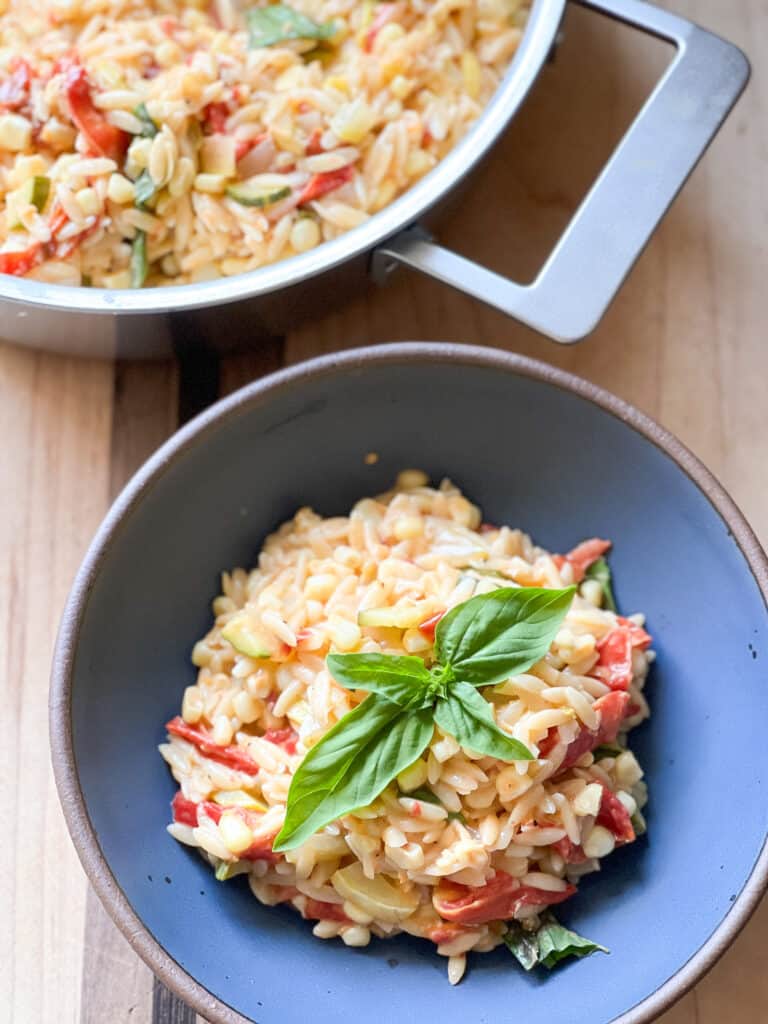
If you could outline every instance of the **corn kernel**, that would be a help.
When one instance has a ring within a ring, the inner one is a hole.
[[[337,90],[348,95],[350,94],[350,89],[348,79],[342,75],[333,75],[327,77],[325,81],[325,87]]]
[[[602,799],[602,787],[597,782],[586,786],[573,800],[573,809],[575,814],[579,816],[595,815],[596,816],[599,812]]]
[[[124,205],[133,204],[135,195],[134,185],[128,178],[118,173],[114,173],[110,176],[107,188],[107,197],[112,201],[118,204]]]
[[[304,252],[318,245],[321,239],[321,234],[320,229],[317,223],[314,219],[308,217],[304,217],[296,221],[291,231],[290,238],[290,242],[295,251],[300,252]]]
[[[203,139],[200,148],[200,159],[202,170],[206,176],[220,176],[231,177],[235,175],[235,150],[236,142],[234,137],[221,134],[214,134]]]
[[[390,90],[395,97],[401,101],[405,99],[413,89],[414,85],[410,80],[401,74],[397,74],[391,81],[389,86]]]
[[[259,716],[261,708],[257,701],[247,690],[243,690],[236,695],[233,701],[233,709],[235,714],[240,721],[245,724],[249,724],[256,720]]]
[[[101,287],[118,289],[131,287],[131,278],[130,269],[109,274],[103,275],[98,283]]]
[[[223,193],[227,183],[227,177],[221,174],[215,174],[201,173],[196,175],[193,182],[194,188],[196,191],[212,194],[218,194]]]
[[[335,590],[337,583],[336,577],[332,574],[327,573],[311,575],[306,581],[304,588],[304,594],[306,598],[321,601],[327,600]]]
[[[348,652],[353,651],[359,646],[362,636],[360,629],[356,623],[341,619],[334,619],[331,625],[330,634],[332,642],[337,649],[343,652]]]
[[[418,629],[408,629],[403,635],[402,641],[404,649],[410,654],[420,654],[428,650],[433,646],[431,640]]]
[[[78,203],[86,216],[96,216],[100,212],[101,204],[98,196],[95,190],[89,186],[78,191],[75,196]]]
[[[221,836],[227,848],[234,854],[242,853],[253,844],[253,833],[241,816],[235,811],[225,811],[222,815],[218,825]]]
[[[416,149],[411,151],[406,159],[405,170],[409,178],[420,178],[430,171],[434,167],[436,162],[434,157],[422,149]]]
[[[9,113],[0,116],[0,149],[5,149],[14,152],[21,152],[30,146],[32,126],[30,121],[21,115]]]
[[[152,142],[150,138],[137,138],[132,142],[127,152],[125,168],[128,175],[134,178],[138,177],[141,171],[147,169]]]
[[[597,824],[592,830],[587,839],[583,845],[584,853],[591,858],[598,858],[606,856],[612,852],[615,847],[615,839],[609,830]]]
[[[343,141],[353,144],[359,143],[373,127],[376,121],[376,116],[372,109],[360,98],[343,105],[331,119],[330,124],[332,130],[337,137]]]
[[[227,746],[232,742],[234,730],[228,716],[220,714],[216,718],[212,735],[213,741],[216,745],[223,746]]]
[[[404,792],[410,792],[424,785],[427,780],[427,765],[426,761],[420,758],[397,775],[397,783],[400,789]]]
[[[192,725],[196,724],[203,715],[204,705],[201,692],[197,686],[188,686],[184,692],[182,704],[182,716],[185,722]]]

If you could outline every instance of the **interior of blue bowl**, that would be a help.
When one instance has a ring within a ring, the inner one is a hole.
[[[439,1013],[441,1022],[524,1020],[528,1024],[603,1024],[638,1003],[684,965],[718,926],[750,873],[766,836],[764,729],[768,707],[763,665],[768,652],[768,621],[761,593],[729,528],[699,489],[669,456],[618,418],[556,385],[483,365],[399,361],[336,369],[256,397],[232,411],[160,470],[119,525],[104,555],[85,609],[74,662],[72,713],[76,764],[87,808],[105,858],[132,907],[170,956],[215,996],[258,1022],[423,1021]],[[266,533],[304,504],[326,514],[344,513],[359,496],[385,490],[399,470],[410,465],[453,478],[493,522],[520,525],[545,547],[562,552],[589,535],[612,538],[617,599],[622,612],[645,611],[658,655],[648,690],[654,717],[632,737],[650,786],[648,837],[610,858],[603,872],[586,880],[560,917],[612,951],[551,973],[525,975],[504,949],[472,957],[470,975],[454,990],[446,981],[445,963],[425,944],[404,937],[357,950],[312,938],[310,925],[290,910],[258,905],[240,878],[221,884],[195,853],[177,844],[165,831],[175,785],[155,748],[194,674],[188,652],[207,629],[221,568],[252,564]],[[363,457],[371,451],[380,456],[372,466]]]

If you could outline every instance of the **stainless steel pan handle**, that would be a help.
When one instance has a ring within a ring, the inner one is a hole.
[[[400,262],[426,273],[495,307],[561,343],[577,342],[595,328],[658,224],[718,130],[746,84],[750,71],[747,59],[737,47],[683,19],[640,0],[574,0],[580,4],[675,44],[678,52],[584,200],[532,285],[522,286],[432,241],[420,227],[412,228],[394,237],[375,251],[373,273],[380,280]]]

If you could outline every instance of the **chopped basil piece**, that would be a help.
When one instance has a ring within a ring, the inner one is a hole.
[[[610,568],[605,558],[600,557],[588,567],[585,573],[585,579],[592,579],[597,581],[601,585],[603,596],[603,606],[612,611],[617,613],[617,608],[612,589],[612,577]]]
[[[606,948],[583,937],[558,923],[555,917],[549,912],[541,916],[541,923],[537,931],[528,931],[517,921],[510,922],[504,941],[512,953],[525,969],[529,970],[538,965],[551,969],[565,959],[572,956],[581,958],[598,951],[608,953]]]
[[[249,47],[253,49],[263,47],[290,40],[328,40],[336,33],[336,26],[332,22],[320,24],[288,6],[279,3],[264,7],[252,8],[246,15],[249,33]]]
[[[134,183],[134,197],[137,208],[141,210],[146,210],[148,205],[154,197],[156,192],[156,187],[148,171],[144,169]]]
[[[137,230],[136,235],[133,242],[130,265],[131,277],[131,286],[134,288],[141,288],[145,283],[148,273],[148,264],[146,244],[146,233],[142,230]]]
[[[135,107],[133,112],[142,125],[140,135],[144,137],[152,138],[158,134],[159,130],[158,126],[149,114],[146,105],[142,102]]]
[[[594,749],[593,754],[595,760],[600,760],[609,757],[617,757],[624,752],[624,748],[614,743],[606,743],[600,745]]]

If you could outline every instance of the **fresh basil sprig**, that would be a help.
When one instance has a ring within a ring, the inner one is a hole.
[[[491,704],[476,691],[478,687],[491,685],[529,669],[546,654],[566,614],[576,587],[561,590],[533,588],[504,588],[472,598],[451,610],[438,623],[434,648],[435,662],[429,669],[419,657],[379,654],[329,654],[326,664],[335,680],[348,689],[368,691],[366,699],[337,723],[306,755],[293,776],[289,791],[284,824],[272,847],[277,852],[295,848],[330,821],[371,803],[396,776],[419,757],[432,739],[435,723],[470,751],[508,761],[533,759],[530,750],[496,726]]]
[[[453,677],[477,686],[493,684],[525,671],[545,655],[571,603],[575,588],[571,587],[562,590],[537,588],[503,588],[478,596],[458,605],[444,616],[437,625],[435,637],[435,653],[437,661],[451,671]]]
[[[551,969],[563,960],[571,956],[584,957],[598,951],[608,953],[606,948],[583,937],[558,923],[556,919],[550,912],[542,916],[542,923],[535,932],[528,931],[517,922],[511,922],[504,937],[505,943],[523,967],[528,971],[538,965]]]
[[[603,601],[606,608],[615,613],[618,611],[612,588],[612,577],[611,570],[605,558],[600,557],[588,567],[585,573],[585,578],[595,580],[600,584],[603,594]]]

